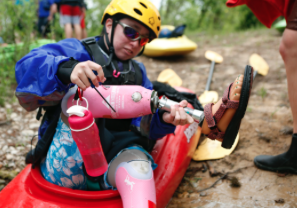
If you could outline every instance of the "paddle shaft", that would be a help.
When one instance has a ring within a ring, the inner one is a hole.
[[[211,66],[207,82],[206,86],[205,91],[209,91],[210,86],[211,82],[214,69],[215,63],[215,62],[216,61],[212,60]]]
[[[258,72],[255,70],[254,69],[253,76],[253,80],[254,80]]]

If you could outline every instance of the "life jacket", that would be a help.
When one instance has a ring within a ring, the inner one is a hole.
[[[108,161],[110,161],[118,151],[132,143],[136,143],[142,145],[145,149],[150,150],[155,145],[155,141],[143,138],[130,130],[131,130],[130,124],[132,119],[101,119],[97,124],[100,130],[99,132],[104,153],[105,153]],[[55,106],[40,107],[36,117],[38,121],[41,117],[42,108],[45,112],[39,130],[39,139],[36,147],[27,154],[26,159],[26,164],[32,164],[33,169],[37,163],[38,165],[43,157],[45,157],[53,139],[61,111],[61,105],[59,104]],[[133,60],[122,63],[122,67],[119,67],[117,61],[113,60],[111,66],[102,67],[106,78],[104,85],[142,85],[142,73],[138,64]],[[105,66],[108,58],[101,49],[98,44],[95,37],[92,37],[81,40],[93,61],[102,66]],[[111,134],[110,131],[121,132],[127,132],[118,137]],[[117,78],[113,76],[113,70],[122,71],[121,75]],[[116,147],[112,144],[113,140],[118,140]],[[129,137],[125,140],[118,139],[124,137]],[[43,132],[42,128],[43,126],[47,126]]]
[[[82,43],[85,47],[93,61],[102,66],[104,74],[106,78],[104,85],[142,85],[142,73],[140,68],[138,64],[133,60],[126,61],[124,62],[119,62],[120,64],[123,63],[122,67],[118,66],[118,62],[116,60],[112,60],[111,64],[105,67],[108,60],[108,56],[104,52],[99,46],[96,40],[97,37],[91,37],[81,40]],[[106,119],[105,126],[108,130],[113,131],[130,131],[130,124],[132,119]],[[117,72],[121,72],[120,76],[116,78],[113,74],[115,69],[117,74]],[[120,71],[120,67],[122,70]]]

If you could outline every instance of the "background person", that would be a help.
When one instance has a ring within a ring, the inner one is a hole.
[[[75,36],[79,41],[82,37],[82,32],[81,23],[80,25],[82,10],[83,4],[83,0],[61,0],[60,3],[60,24],[63,28],[64,26],[65,37],[68,38],[72,38],[73,36],[73,31],[72,26],[74,29]]]
[[[84,39],[88,37],[86,27],[85,21],[87,6],[85,2],[83,2],[82,13],[81,17],[81,21],[80,25],[81,23],[82,33],[82,39]]]
[[[39,0],[38,15],[38,19],[37,28],[40,35],[45,38],[50,31],[50,24],[54,17],[54,15],[57,11],[57,4],[56,6],[55,0]]]

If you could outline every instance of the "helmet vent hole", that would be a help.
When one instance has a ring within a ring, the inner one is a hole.
[[[157,28],[158,32],[160,29],[160,27],[158,25]]]
[[[138,14],[142,16],[142,12],[139,10],[135,8],[134,7],[134,11]]]
[[[139,2],[143,7],[147,9],[147,7],[144,3],[140,2]]]

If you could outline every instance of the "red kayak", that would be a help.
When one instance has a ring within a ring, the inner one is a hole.
[[[74,190],[58,186],[46,181],[41,174],[39,167],[32,169],[30,164],[24,170],[19,173],[17,177],[12,180],[0,193],[0,208],[71,208],[84,207],[93,208],[97,207],[104,208],[122,208],[122,202],[118,191],[107,190],[101,191],[90,191]],[[151,154],[158,166],[154,171],[155,182],[156,186],[157,204],[157,208],[164,208],[169,202],[182,179],[190,162],[198,143],[201,133],[198,129],[197,122],[190,125],[180,126],[176,128],[175,134],[166,135],[163,139],[158,140]],[[180,88],[177,90],[190,92],[188,89]]]

